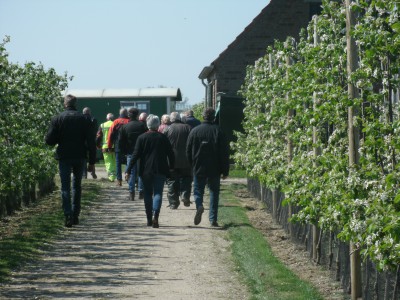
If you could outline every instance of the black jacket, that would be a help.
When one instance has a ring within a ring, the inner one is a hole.
[[[136,143],[138,137],[145,132],[146,132],[147,129],[144,123],[137,120],[131,120],[126,124],[121,127],[119,135],[119,148],[122,154],[126,155],[128,154],[132,154],[134,150]]]
[[[202,177],[212,177],[221,175],[228,176],[229,174],[229,148],[224,134],[218,126],[209,122],[203,122],[202,124],[192,129],[188,138],[186,150],[187,157],[193,168],[193,174]]]
[[[188,124],[185,124],[180,121],[176,121],[169,126],[164,132],[164,133],[168,138],[172,146],[175,156],[175,168],[185,169],[191,167],[186,155],[186,145],[187,141],[191,128]]]
[[[96,156],[96,151],[95,140],[93,136],[91,124],[88,119],[85,118],[84,115],[73,108],[66,108],[66,110],[53,118],[50,125],[48,132],[45,138],[45,142],[49,145],[53,146],[58,144],[56,152],[56,159],[82,159],[87,158],[87,153],[89,150],[89,164],[95,164]]]
[[[132,168],[139,158],[140,159],[139,172],[139,176],[150,176],[158,174],[164,175],[168,177],[170,174],[169,170],[174,168],[174,155],[171,144],[165,135],[156,131],[148,131],[138,137],[132,157],[128,166],[126,173],[130,174]]]

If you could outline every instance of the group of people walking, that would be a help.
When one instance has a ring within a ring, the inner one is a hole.
[[[144,199],[147,225],[158,229],[164,185],[167,184],[168,190],[167,196],[170,209],[177,209],[181,203],[188,208],[191,204],[192,184],[196,210],[194,225],[200,224],[204,212],[203,199],[206,185],[208,185],[210,197],[209,218],[210,226],[218,226],[218,212],[220,181],[229,175],[229,147],[224,134],[215,122],[215,110],[207,107],[203,113],[203,123],[196,119],[192,110],[183,115],[176,112],[161,117],[151,114],[140,113],[137,108],[121,109],[119,117],[114,120],[110,112],[106,117],[107,121],[100,125],[95,138],[93,135],[90,122],[83,115],[76,111],[76,98],[69,94],[64,100],[65,112],[53,118],[45,142],[50,145],[58,145],[57,151],[60,171],[63,206],[65,217],[65,226],[69,227],[79,223],[81,180],[87,153],[89,153],[88,172],[94,172],[96,145],[102,151],[109,180],[116,181],[117,186],[122,186],[122,164],[126,162],[125,177],[129,190],[129,199],[135,201],[137,180],[139,199]],[[71,170],[73,174],[72,191],[71,197]],[[67,152],[73,148],[73,152]]]

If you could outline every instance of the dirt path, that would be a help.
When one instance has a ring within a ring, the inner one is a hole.
[[[164,193],[163,205],[160,217],[160,229],[147,228],[143,200],[129,201],[126,182],[121,189],[108,182],[101,202],[90,211],[86,211],[80,225],[64,231],[62,235],[44,255],[43,260],[28,266],[21,271],[14,274],[11,284],[2,287],[0,291],[0,299],[81,299],[85,298],[106,299],[247,299],[248,295],[245,286],[239,281],[229,254],[229,245],[225,237],[226,231],[209,227],[206,210],[202,223],[198,226],[193,225],[195,210],[194,202],[190,207],[180,206],[178,210],[171,210],[166,207],[168,203]],[[99,177],[105,177],[104,173],[98,170]]]

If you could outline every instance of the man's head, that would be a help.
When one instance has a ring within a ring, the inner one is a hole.
[[[76,108],[77,100],[78,99],[74,96],[70,94],[66,96],[65,95],[64,102],[64,107],[67,108]]]
[[[172,112],[170,115],[170,121],[173,123],[177,121],[181,121],[181,117],[179,113],[177,112]]]
[[[91,111],[89,107],[85,107],[83,110],[83,114],[89,114],[90,116],[91,112]]]
[[[161,124],[166,124],[167,126],[170,122],[170,116],[168,114],[164,114],[163,116],[162,114],[161,120]]]
[[[129,117],[128,116],[128,112],[126,108],[121,108],[119,112],[120,116],[120,117],[125,118]]]
[[[186,112],[186,116],[193,116],[194,114],[193,110],[189,110]]]
[[[146,121],[147,117],[147,113],[143,112],[139,115],[139,121]]]
[[[134,107],[130,107],[132,108],[129,108],[128,115],[131,121],[132,120],[136,120],[138,116],[139,112],[140,111],[136,108]]]
[[[203,113],[203,118],[205,121],[212,122],[215,120],[215,111],[214,109],[209,107],[210,108],[206,108]]]
[[[160,124],[160,121],[158,116],[151,114],[147,117],[146,123],[147,121],[147,127],[151,130],[157,130]]]
[[[110,121],[111,119],[111,122],[114,118],[114,115],[112,113],[108,113],[106,117],[106,120]]]

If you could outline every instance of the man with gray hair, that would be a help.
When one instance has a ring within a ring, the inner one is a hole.
[[[65,219],[65,226],[68,227],[79,224],[79,218],[81,207],[81,185],[83,168],[83,164],[88,152],[89,154],[89,164],[87,170],[91,172],[94,170],[94,166],[96,159],[96,149],[95,140],[92,135],[90,122],[76,109],[77,98],[72,95],[67,95],[64,100],[65,111],[61,113],[53,118],[46,136],[45,141],[48,145],[53,146],[57,145],[56,158],[59,163],[59,171],[61,182],[61,189],[62,203]],[[71,189],[71,169],[73,174],[72,179],[72,192]]]
[[[170,141],[174,152],[175,160],[175,167],[167,181],[168,189],[168,197],[170,209],[177,209],[180,204],[180,199],[186,207],[190,206],[190,201],[192,178],[191,166],[186,155],[186,144],[191,128],[188,124],[184,124],[181,120],[180,114],[177,112],[172,112],[170,115],[171,124],[164,133]]]
[[[116,160],[116,168],[117,186],[122,186],[122,166],[121,168],[123,158],[119,148],[119,131],[121,127],[129,122],[128,113],[127,109],[125,108],[121,108],[120,111],[120,117],[113,121],[113,123],[110,128],[108,134],[108,148],[110,149],[114,148]]]
[[[114,116],[111,112],[106,115],[106,121],[99,126],[98,131],[96,137],[96,144],[98,149],[101,149],[103,156],[105,166],[108,177],[111,182],[114,182],[116,178],[116,162],[115,153],[113,148],[108,148],[108,133],[113,123]]]
[[[157,116],[150,114],[147,118],[147,126],[149,131],[140,135],[137,139],[133,153],[125,173],[125,177],[128,181],[132,170],[138,159],[140,159],[139,174],[143,180],[144,190],[144,201],[147,220],[147,226],[159,227],[159,218],[162,202],[162,195],[165,182],[170,173],[170,170],[174,168],[174,155],[171,144],[165,135],[157,131],[160,124],[160,120]]]

